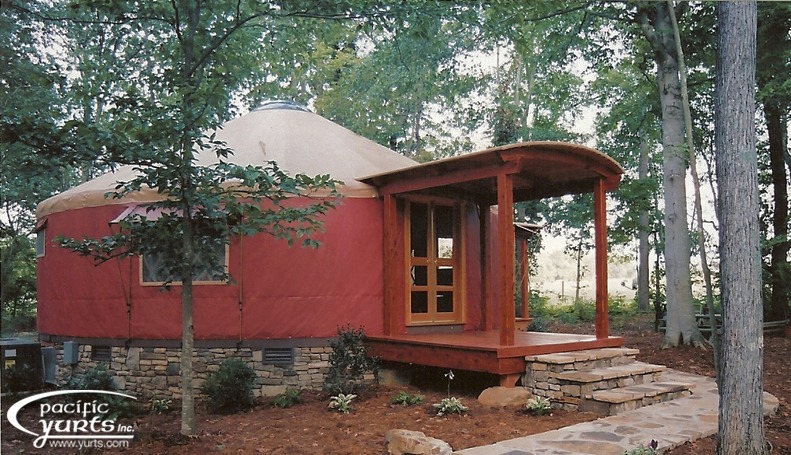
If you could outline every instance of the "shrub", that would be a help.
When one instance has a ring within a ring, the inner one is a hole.
[[[538,293],[538,292],[534,290],[530,292],[529,301],[529,313],[532,318],[537,319],[544,319],[550,315],[549,310],[549,298]]]
[[[352,410],[351,402],[357,396],[353,394],[339,394],[330,398],[329,408],[337,412],[347,414]]]
[[[223,362],[218,370],[209,374],[202,387],[202,392],[208,397],[208,406],[211,412],[230,414],[247,409],[252,406],[254,402],[252,392],[253,385],[256,377],[255,372],[246,363],[239,359],[228,359]]]
[[[534,317],[531,321],[528,327],[527,331],[540,332],[548,332],[547,323],[543,317]]]
[[[359,381],[364,377],[365,373],[370,372],[377,375],[379,367],[378,359],[369,357],[366,348],[363,343],[365,337],[363,328],[355,329],[348,325],[346,329],[339,328],[336,337],[331,342],[332,351],[329,357],[329,368],[323,384],[324,391],[331,394],[351,394],[355,389]]]
[[[424,396],[420,394],[411,395],[402,391],[390,399],[390,403],[405,406],[409,406],[416,405],[422,403]]]
[[[85,372],[79,375],[73,375],[66,384],[65,388],[76,390],[95,390],[116,391],[117,387],[111,374],[108,372],[105,364],[99,364],[96,366],[85,370]]]
[[[569,325],[577,324],[580,320],[578,316],[574,313],[560,313],[558,317],[561,323]]]
[[[75,390],[92,390],[117,391],[117,386],[112,376],[108,370],[105,364],[98,364],[97,366],[86,369],[84,373],[77,375],[73,375],[66,384],[64,388]],[[87,394],[98,401],[109,405],[110,412],[101,415],[101,418],[107,420],[114,420],[121,417],[131,417],[144,411],[143,406],[136,401],[119,396],[114,395],[98,394],[93,395]],[[72,400],[78,399],[74,395],[70,395],[67,399]]]
[[[277,407],[282,408],[288,408],[293,406],[301,402],[301,391],[297,389],[289,389],[284,393],[276,396],[273,400],[272,404]]]
[[[37,374],[36,370],[27,364],[18,364],[9,366],[2,370],[2,393],[10,392],[14,394],[39,388],[41,381]]]
[[[579,320],[585,322],[591,322],[595,320],[596,312],[595,302],[591,300],[580,299],[573,303],[573,309],[574,313]]]

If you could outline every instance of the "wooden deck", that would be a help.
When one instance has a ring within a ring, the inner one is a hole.
[[[502,385],[514,386],[517,377],[525,372],[527,356],[580,350],[623,346],[623,337],[611,337],[598,339],[593,335],[564,334],[554,333],[516,331],[513,346],[504,346],[499,343],[499,333],[496,329],[488,331],[469,331],[453,333],[418,334],[387,336],[370,336],[365,340],[371,355],[378,356],[381,360],[471,371],[484,372],[500,375]]]

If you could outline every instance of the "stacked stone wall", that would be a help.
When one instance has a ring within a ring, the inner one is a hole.
[[[136,396],[140,399],[163,398],[179,399],[181,395],[180,384],[180,348],[150,347],[110,347],[110,361],[97,360],[94,355],[94,345],[79,345],[79,362],[75,365],[64,365],[63,345],[55,345],[58,366],[56,376],[59,384],[64,385],[73,377],[79,377],[87,370],[103,363],[113,377],[118,389]],[[201,396],[200,388],[210,372],[217,371],[224,359],[239,358],[249,365],[256,373],[253,392],[256,397],[277,395],[285,392],[288,388],[307,389],[320,389],[329,367],[329,356],[332,349],[328,347],[293,347],[293,363],[286,365],[264,364],[264,350],[260,348],[198,348],[194,350],[193,371],[193,384],[197,396]]]
[[[552,401],[553,407],[568,410],[577,410],[582,398],[592,393],[596,390],[609,389],[636,383],[632,377],[604,380],[593,383],[577,383],[561,379],[557,376],[574,372],[582,372],[596,368],[626,365],[634,362],[638,350],[626,350],[623,355],[612,356],[606,355],[599,357],[595,351],[583,351],[535,356],[527,357],[526,373],[523,379],[523,385],[534,395],[547,398]],[[653,380],[653,376],[649,373],[646,382]],[[608,353],[607,349],[601,352]]]

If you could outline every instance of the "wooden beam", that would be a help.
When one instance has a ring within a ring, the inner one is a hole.
[[[365,342],[368,352],[381,360],[420,365],[490,373],[500,375],[524,374],[526,365],[525,355],[503,358],[498,358],[496,351],[471,350],[457,347],[444,347],[415,344],[404,345],[395,340],[385,341],[378,339],[367,339]]]
[[[607,338],[609,335],[608,318],[608,291],[607,248],[606,201],[606,188],[604,179],[600,179],[594,190],[594,207],[595,251],[596,299],[596,318],[595,325],[597,338]]]
[[[379,187],[380,194],[396,194],[421,190],[485,179],[494,177],[503,174],[512,174],[520,171],[520,162],[516,161],[511,161],[500,164],[477,168],[456,170],[435,175],[422,176],[393,181],[385,184]]]
[[[383,334],[390,335],[397,333],[395,312],[398,311],[399,306],[396,301],[396,287],[398,283],[396,270],[398,253],[397,248],[397,237],[399,230],[397,219],[397,202],[395,196],[391,195],[384,195],[383,239],[384,238],[383,250],[384,272],[383,282],[384,286],[383,295],[384,300],[383,311]]]
[[[499,326],[500,344],[506,346],[514,345],[515,317],[514,285],[515,281],[514,265],[515,241],[513,224],[514,220],[513,209],[513,175],[504,173],[497,176],[498,212],[498,229],[497,233],[498,255],[498,284],[497,288],[499,299]]]
[[[499,379],[500,387],[513,388],[515,387],[517,382],[524,373],[515,373],[517,374],[512,374],[500,375]]]

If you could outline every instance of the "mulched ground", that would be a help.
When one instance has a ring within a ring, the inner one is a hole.
[[[772,454],[791,454],[791,370],[788,365],[791,358],[791,338],[775,335],[767,335],[764,340],[764,389],[779,399],[780,407],[775,415],[766,419],[764,427],[767,439],[772,446]],[[682,347],[675,349],[662,349],[658,346],[661,338],[651,333],[627,334],[627,345],[640,349],[639,360],[665,365],[678,370],[714,377],[713,357],[711,351],[690,347]],[[687,455],[714,454],[716,446],[715,437],[710,437],[684,445],[668,453],[672,455]]]
[[[451,394],[460,398],[469,409],[464,415],[438,416],[431,405],[447,396],[447,384],[440,371],[425,370],[419,387],[402,388],[374,387],[363,391],[355,401],[353,412],[345,415],[328,411],[326,398],[318,393],[303,392],[303,403],[284,410],[263,402],[248,412],[229,416],[211,415],[201,408],[198,412],[199,437],[186,439],[178,434],[179,426],[178,404],[173,404],[173,411],[162,414],[147,414],[129,421],[136,426],[136,438],[125,453],[135,454],[254,453],[277,454],[386,454],[384,433],[393,428],[416,430],[446,441],[456,450],[541,432],[601,417],[596,414],[554,411],[551,415],[535,416],[512,410],[494,410],[481,407],[475,398],[478,386],[471,378],[459,375],[451,385]],[[787,365],[791,355],[791,339],[772,336],[765,338],[765,389],[780,399],[780,409],[776,415],[766,420],[766,434],[773,447],[773,454],[791,454],[791,378]],[[696,348],[660,349],[661,336],[652,332],[652,322],[642,318],[621,327],[615,324],[611,331],[626,337],[626,346],[641,349],[638,359],[697,374],[713,376],[713,364],[710,350]],[[34,448],[28,436],[17,431],[3,417],[1,453],[57,453],[50,449],[43,451]],[[677,448],[671,455],[714,454],[715,438],[708,438]],[[420,393],[426,396],[422,404],[409,407],[389,404],[390,398],[402,390],[411,394]],[[553,326],[556,331],[591,331],[587,326]],[[37,416],[29,412],[22,417],[32,424]],[[3,398],[2,408],[4,415],[11,401]],[[76,453],[72,450],[59,453]]]

